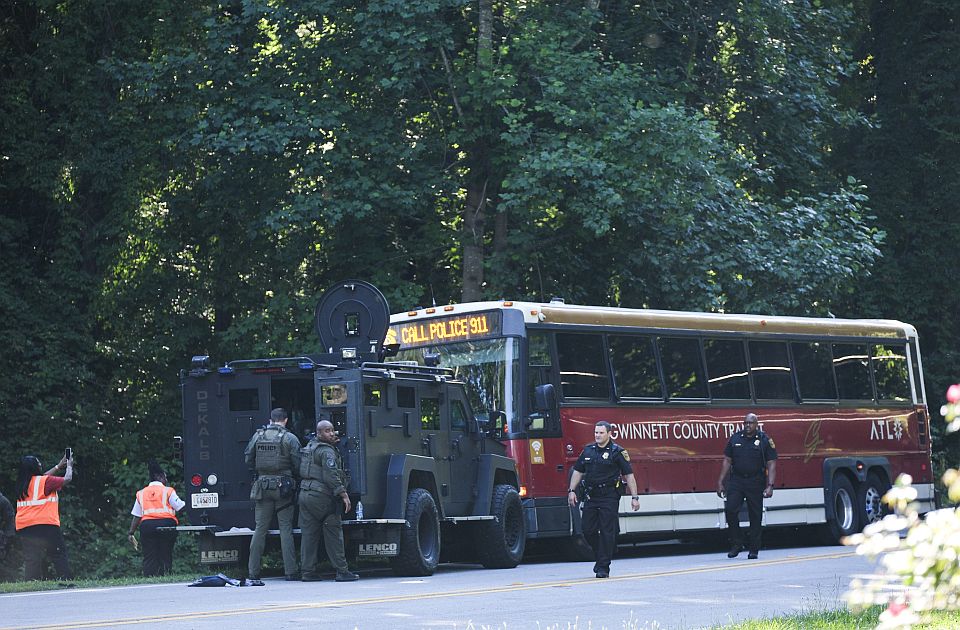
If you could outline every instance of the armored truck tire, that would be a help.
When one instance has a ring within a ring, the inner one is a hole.
[[[480,559],[483,567],[495,569],[516,567],[522,559],[525,549],[526,534],[521,499],[516,489],[512,485],[502,484],[495,486],[491,503],[491,514],[495,516],[495,520],[483,522],[480,537]]]
[[[397,576],[428,576],[433,574],[439,562],[440,554],[440,526],[438,509],[432,495],[424,488],[414,488],[408,492],[405,510],[406,523],[401,531],[398,555],[390,559],[391,568]]]

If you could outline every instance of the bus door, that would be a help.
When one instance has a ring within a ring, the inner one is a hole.
[[[226,375],[214,372],[199,376],[191,376],[186,379],[183,392],[185,424],[184,449],[184,472],[187,494],[186,501],[193,511],[191,522],[229,527],[254,527],[253,511],[249,495],[254,474],[244,461],[244,449],[255,430],[269,421],[270,405],[269,377],[245,371],[235,371]],[[198,478],[202,481],[198,487],[192,482]]]

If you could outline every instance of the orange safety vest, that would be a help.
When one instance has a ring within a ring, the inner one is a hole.
[[[172,518],[176,524],[177,522],[174,508],[170,505],[168,500],[174,491],[174,488],[163,486],[152,486],[148,485],[137,493],[137,500],[139,501],[143,514],[140,520]]]
[[[50,494],[46,494],[44,490],[47,475],[36,475],[29,480],[27,499],[18,499],[15,523],[18,531],[30,526],[41,525],[51,525],[60,526],[58,491],[54,491]]]

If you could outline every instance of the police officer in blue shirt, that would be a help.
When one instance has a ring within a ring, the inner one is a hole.
[[[774,441],[760,430],[757,414],[749,413],[745,416],[743,429],[733,434],[725,447],[722,467],[718,482],[718,496],[726,499],[725,510],[730,540],[729,558],[737,557],[743,548],[743,538],[740,530],[739,509],[746,500],[750,523],[748,533],[749,559],[757,559],[761,541],[762,499],[772,497],[775,478],[777,453]]]
[[[595,425],[595,443],[586,446],[574,466],[569,485],[568,504],[574,508],[578,498],[577,488],[583,480],[585,495],[582,514],[583,534],[595,553],[594,572],[597,578],[609,578],[610,563],[616,546],[616,537],[619,531],[618,524],[621,478],[625,480],[630,491],[632,511],[639,511],[639,498],[635,479],[627,451],[612,441],[610,436],[611,424],[602,420]]]

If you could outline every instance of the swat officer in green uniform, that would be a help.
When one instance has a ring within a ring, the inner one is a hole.
[[[258,475],[251,488],[250,498],[255,501],[255,532],[251,540],[248,567],[249,584],[262,587],[260,578],[261,560],[270,523],[276,514],[279,527],[285,575],[287,580],[299,580],[293,531],[295,491],[296,483],[293,475],[300,471],[300,442],[296,435],[286,429],[288,418],[287,413],[282,407],[271,411],[270,423],[256,432],[251,438],[245,450],[245,460],[248,465],[254,467]]]
[[[349,570],[345,557],[341,518],[341,514],[351,511],[351,503],[346,488],[349,482],[344,470],[340,453],[336,446],[338,437],[331,422],[322,419],[317,423],[316,435],[301,453],[301,487],[299,495],[301,539],[302,581],[317,581],[321,579],[316,571],[319,542],[322,534],[326,552],[329,560],[336,570],[336,582],[358,581],[359,576]]]
[[[730,437],[724,451],[724,458],[718,482],[718,495],[726,500],[725,509],[730,541],[729,558],[737,557],[743,548],[743,541],[739,520],[739,509],[746,500],[750,523],[748,533],[749,559],[756,559],[760,548],[762,520],[762,499],[772,497],[775,478],[777,453],[774,441],[760,430],[757,414],[749,413],[745,416],[743,428]]]
[[[594,551],[596,562],[593,569],[597,578],[609,578],[611,559],[616,547],[618,529],[621,477],[626,481],[631,495],[631,507],[633,511],[639,510],[639,498],[635,479],[627,451],[612,441],[610,434],[611,426],[609,422],[601,421],[595,424],[595,443],[585,447],[573,468],[569,485],[568,504],[575,507],[578,496],[577,488],[583,480],[585,495],[582,516],[582,529],[585,537]]]

